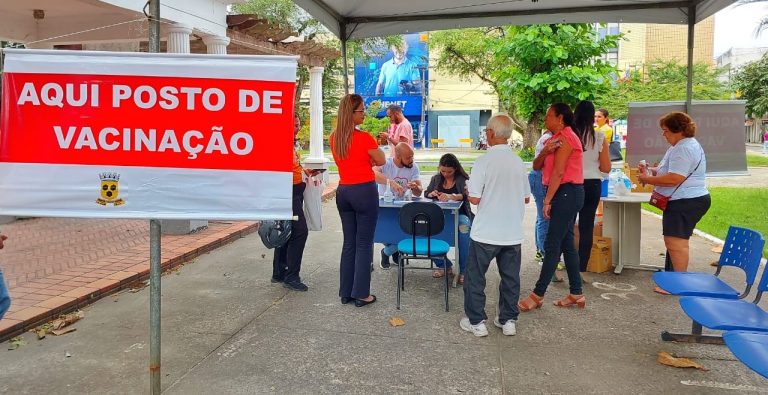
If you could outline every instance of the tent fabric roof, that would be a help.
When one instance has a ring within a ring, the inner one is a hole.
[[[296,4],[312,15],[338,37],[349,39],[372,37],[406,33],[470,27],[559,23],[589,23],[604,22],[686,24],[689,4],[696,4],[696,23],[737,1],[735,0],[392,0],[380,1],[360,0],[356,1],[342,0],[294,0]]]

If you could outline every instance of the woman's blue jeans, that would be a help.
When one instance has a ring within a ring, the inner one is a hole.
[[[580,271],[580,264],[578,252],[574,243],[574,225],[576,216],[583,206],[584,200],[584,188],[582,184],[576,184],[566,183],[559,186],[551,202],[550,223],[545,242],[545,252],[540,275],[533,292],[540,297],[544,296],[555,272],[559,258],[562,252],[569,280],[570,293],[574,295],[582,295],[582,287]]]
[[[458,237],[459,249],[459,254],[458,261],[460,273],[464,273],[469,252],[469,246],[471,225],[471,221],[467,215],[459,215],[459,233]],[[438,267],[443,267],[443,264],[441,260],[436,260],[434,264]],[[452,263],[449,259],[448,263],[448,267],[452,267]]]
[[[549,225],[549,221],[543,217],[543,202],[546,194],[546,190],[542,182],[542,170],[531,170],[528,176],[529,183],[532,195],[533,195],[537,210],[537,215],[535,227],[535,240],[537,251],[544,251],[544,245]]]
[[[7,311],[10,306],[11,301],[7,286],[4,281],[2,269],[0,269],[0,319],[2,319],[4,315]]]
[[[367,298],[370,294],[371,264],[373,260],[373,239],[378,217],[378,191],[374,182],[360,184],[340,185],[337,190],[336,203],[342,221],[343,242],[340,263],[340,283],[339,296],[360,299]]]

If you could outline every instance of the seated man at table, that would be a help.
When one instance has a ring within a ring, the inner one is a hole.
[[[407,190],[410,190],[414,197],[419,197],[422,193],[422,186],[419,178],[420,174],[418,165],[414,163],[414,151],[406,142],[400,142],[395,147],[396,156],[387,159],[384,165],[374,168],[375,179],[378,184],[379,195],[383,196],[386,191],[387,183],[396,198],[403,198]],[[390,256],[393,256],[395,263],[397,263],[397,244],[384,245],[386,246],[381,250],[381,256],[380,267],[386,270],[390,268]]]

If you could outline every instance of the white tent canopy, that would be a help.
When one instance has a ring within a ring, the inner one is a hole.
[[[485,26],[566,23],[616,22],[637,23],[689,24],[688,7],[695,5],[695,22],[699,22],[720,10],[736,2],[736,0],[399,0],[375,1],[361,0],[357,1],[341,0],[294,0],[297,4],[313,16],[343,41],[351,39],[381,36],[414,32]]]

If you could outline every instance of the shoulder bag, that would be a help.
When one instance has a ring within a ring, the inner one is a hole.
[[[662,211],[666,210],[668,203],[671,197],[679,188],[698,168],[703,158],[703,153],[702,157],[695,168],[686,177],[675,189],[669,196],[664,195],[658,192],[654,189],[649,200],[649,204],[656,207]]]

